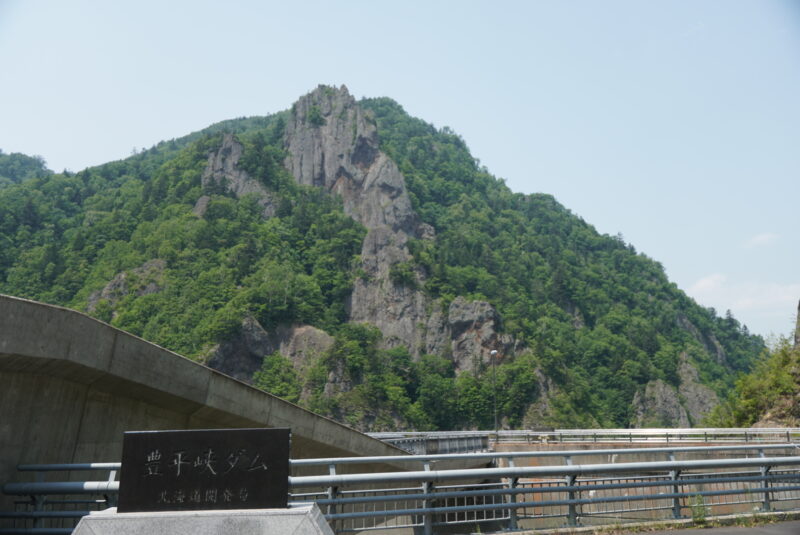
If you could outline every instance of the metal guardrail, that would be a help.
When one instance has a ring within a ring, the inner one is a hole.
[[[750,451],[762,458],[768,452],[782,450],[800,454],[800,442],[780,444],[736,445],[728,446],[685,446],[661,447],[559,450],[492,452],[398,456],[386,456],[298,459],[291,460],[291,467],[312,466],[326,466],[330,473],[335,473],[336,467],[340,465],[380,463],[407,464],[417,464],[422,465],[450,460],[483,460],[497,464],[504,461],[512,466],[515,459],[556,457],[563,459],[564,464],[570,464],[574,457],[613,456],[618,460],[622,457],[643,454],[650,456],[663,453],[666,460],[677,460],[679,453],[685,456],[731,452],[739,454]]]
[[[398,432],[370,433],[371,436],[404,449],[414,454],[426,454],[477,451],[484,451],[496,443],[595,443],[599,442],[656,443],[685,443],[689,442],[714,443],[736,442],[747,443],[767,443],[800,441],[800,428],[651,428],[647,429],[593,429],[587,430],[567,429],[477,431],[417,432]]]
[[[411,433],[407,434],[393,433],[371,433],[370,436],[391,444],[404,450],[413,455],[461,453],[484,451],[488,451],[491,443],[489,433],[483,432],[471,432],[467,433],[441,433],[441,437],[438,433]]]
[[[682,517],[684,511],[712,508],[750,513],[754,504],[761,510],[800,507],[800,457],[791,457],[553,466],[547,467],[518,467],[439,471],[431,470],[385,474],[359,474],[292,478],[291,485],[295,496],[316,501],[337,533],[397,528],[423,528],[425,533],[432,533],[435,527],[454,524],[466,524],[469,531],[482,522],[492,529],[516,529],[522,527],[540,527],[548,519],[571,525],[609,521],[617,523],[627,520]],[[301,494],[296,493],[302,488],[313,489]]]
[[[800,456],[766,456],[781,450],[792,452],[799,448],[794,444],[747,446],[685,447],[428,455],[418,456],[309,459],[291,460],[293,467],[327,467],[328,474],[290,477],[291,499],[294,503],[316,501],[337,533],[400,528],[418,528],[429,534],[439,526],[463,525],[468,532],[481,523],[483,530],[587,524],[676,517],[721,512],[751,513],[755,505],[759,510],[800,509]],[[107,481],[94,481],[9,483],[2,488],[6,494],[31,497],[29,501],[19,502],[23,510],[0,514],[0,519],[26,523],[25,527],[0,528],[0,534],[23,533],[69,533],[79,517],[90,513],[90,507],[103,508],[113,504],[119,485],[114,479],[120,463],[94,463],[77,465],[20,465],[19,470],[37,472],[73,470],[109,470]],[[664,452],[669,461],[589,464],[571,464],[573,457]],[[381,462],[416,463],[424,469],[404,472],[336,474],[336,466]],[[466,459],[507,462],[507,467],[448,470],[431,470],[436,461]],[[740,454],[750,450],[757,456],[753,458],[675,460],[676,455],[717,455],[724,451]],[[565,464],[558,466],[513,466],[516,459],[537,457],[562,457]],[[68,498],[53,501],[53,495]],[[75,510],[62,510],[73,505]]]

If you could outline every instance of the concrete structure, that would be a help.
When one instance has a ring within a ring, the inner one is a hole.
[[[117,514],[114,508],[82,518],[72,535],[139,535],[144,534],[163,535],[224,535],[233,534],[274,535],[334,535],[316,504],[302,507],[287,509],[171,512],[139,513],[125,513]]]
[[[403,455],[403,451],[299,407],[78,312],[36,302],[0,295],[0,483],[25,480],[25,475],[16,472],[16,464],[120,461],[123,431],[130,430],[276,427],[290,427],[292,431],[292,458],[376,455]],[[9,510],[11,505],[8,497],[0,496],[0,510]],[[385,465],[372,469],[387,470]]]

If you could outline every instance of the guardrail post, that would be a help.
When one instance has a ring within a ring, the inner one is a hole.
[[[47,498],[43,495],[31,495],[31,503],[35,512],[43,511],[43,506]],[[40,471],[36,471],[34,475],[35,482],[44,482],[45,478],[44,473]],[[41,520],[39,517],[35,517],[32,524],[32,528],[37,528],[41,527]]]
[[[771,511],[771,498],[769,489],[769,482],[767,476],[769,475],[770,467],[765,465],[760,467],[760,470],[762,478],[762,485],[764,489],[762,507],[762,512]],[[765,458],[766,456],[763,449],[759,449],[758,452],[760,458]]]
[[[568,491],[568,501],[569,499],[567,522],[569,526],[577,526],[578,524],[577,514],[575,501],[578,494],[574,489],[575,489],[576,476],[572,475],[568,475],[565,480],[567,485],[570,489]]]
[[[769,466],[761,466],[762,483],[764,488],[762,508],[762,512],[771,511],[771,498],[769,489],[769,482],[767,478],[769,474],[770,468]]]
[[[510,505],[509,514],[509,519],[508,530],[517,530],[517,513],[515,505],[516,501],[516,494],[513,490],[517,488],[519,478],[515,477],[510,477],[507,481],[509,491],[509,501]],[[508,467],[515,467],[514,458],[512,457],[507,457],[507,463]]]
[[[337,499],[338,493],[338,486],[329,486],[326,491],[327,499],[329,500],[333,500]],[[337,509],[335,504],[332,503],[328,505],[326,513],[329,515],[336,514]],[[336,475],[336,464],[329,464],[329,475]],[[331,520],[331,529],[336,533],[337,523],[339,523],[335,520]]]
[[[104,496],[106,503],[108,507],[113,507],[117,506],[117,500],[118,494],[105,494]],[[110,470],[109,472],[108,481],[113,483],[116,479],[117,470]]]
[[[43,511],[43,506],[46,500],[45,496],[37,495],[31,495],[31,502],[33,505],[33,511],[38,512]],[[42,519],[39,517],[34,517],[32,525],[33,528],[37,528],[41,527],[41,523]]]
[[[669,474],[672,482],[673,482],[672,489],[674,495],[672,500],[673,504],[672,509],[674,518],[678,519],[682,517],[681,510],[680,489],[679,478],[681,474],[681,470],[671,470]],[[674,452],[669,452],[669,460],[674,462],[675,458]]]
[[[423,527],[424,535],[433,535],[433,521],[432,514],[427,510],[431,508],[432,504],[432,500],[430,498],[426,498],[423,502],[423,506],[426,511],[423,516]],[[425,481],[422,488],[424,494],[428,495],[432,493],[433,487],[433,483],[430,481]]]
[[[511,506],[509,514],[509,530],[517,530],[517,517],[516,500],[517,496],[515,492],[514,492],[518,485],[519,478],[513,477],[509,479],[509,487],[510,491],[509,500]]]

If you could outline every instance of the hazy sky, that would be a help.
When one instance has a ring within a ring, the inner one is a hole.
[[[225,119],[280,111],[319,84],[345,84],[355,96],[391,96],[413,114],[439,127],[448,126],[464,137],[474,156],[517,192],[548,192],[602,233],[620,234],[639,251],[663,263],[669,277],[701,303],[724,313],[728,308],[755,333],[789,335],[800,296],[800,179],[800,2],[771,0],[607,1],[326,1],[164,1],[0,0],[0,150],[42,155],[52,169],[79,171]]]

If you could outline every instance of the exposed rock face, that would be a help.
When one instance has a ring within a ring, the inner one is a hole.
[[[259,198],[259,203],[262,208],[262,215],[267,218],[273,216],[275,212],[272,196],[266,188],[256,180],[252,178],[243,170],[236,167],[242,155],[243,147],[230,133],[225,133],[223,137],[222,145],[216,152],[209,155],[208,164],[201,177],[203,189],[215,188],[222,188],[233,193],[239,198],[249,194],[256,194]],[[203,195],[197,202],[194,209],[195,214],[202,217],[205,212],[209,198]]]
[[[638,391],[634,397],[633,403],[635,410],[633,422],[634,427],[688,427],[690,423],[686,410],[681,404],[677,393],[673,387],[658,378],[647,383],[644,393]]]
[[[98,304],[102,300],[106,300],[112,308],[135,288],[134,292],[138,296],[148,295],[162,290],[164,284],[163,280],[166,267],[166,261],[159,259],[153,259],[134,269],[117,274],[102,290],[92,293],[88,299],[87,310],[91,313],[95,312]],[[114,311],[112,317],[117,316]]]
[[[309,366],[333,345],[333,338],[320,329],[305,325],[280,325],[272,332],[267,332],[253,317],[248,317],[243,320],[241,330],[239,335],[213,348],[208,359],[209,366],[244,382],[251,382],[253,374],[261,368],[265,356],[278,352],[291,359],[294,368],[301,370]]]
[[[360,108],[344,86],[338,89],[320,86],[294,104],[292,117],[287,124],[285,143],[290,155],[284,163],[300,184],[318,186],[341,196],[345,212],[370,230],[385,227],[397,234],[401,247],[407,238],[416,236],[418,222],[406,190],[404,178],[393,161],[379,150],[377,129],[372,119]]]
[[[538,388],[538,399],[527,408],[523,421],[523,426],[527,429],[534,429],[546,427],[551,419],[552,403],[551,399],[557,391],[557,388],[553,381],[543,373],[541,369],[538,368],[533,371],[537,378]]]
[[[350,321],[371,323],[382,331],[385,344],[390,347],[404,344],[413,355],[419,352],[424,334],[421,328],[426,319],[427,298],[418,288],[424,279],[421,273],[415,272],[416,285],[410,286],[394,282],[390,275],[393,265],[412,261],[411,257],[405,245],[405,237],[402,232],[394,232],[387,227],[380,227],[369,230],[362,245],[361,258],[361,268],[366,275],[355,280],[350,300],[349,309]]]
[[[368,228],[361,250],[361,276],[355,282],[348,306],[349,321],[370,323],[381,329],[386,347],[405,345],[415,357],[424,352],[452,355],[457,371],[472,370],[482,361],[488,362],[490,350],[496,349],[504,357],[515,349],[511,337],[497,334],[501,318],[487,302],[468,302],[461,297],[454,300],[446,314],[436,305],[432,306],[421,289],[426,275],[415,267],[407,246],[409,239],[435,240],[435,228],[420,222],[412,207],[403,176],[394,162],[379,149],[377,128],[370,115],[361,109],[345,87],[335,88],[321,86],[295,103],[286,126],[284,144],[288,154],[284,164],[300,184],[319,187],[341,198],[345,213]],[[308,327],[279,328],[269,334],[253,319],[244,320],[241,335],[214,348],[208,365],[247,382],[261,366],[263,357],[276,351],[290,358],[299,369],[330,347],[332,339],[322,331]],[[269,193],[262,185],[237,167],[243,148],[232,135],[225,135],[221,148],[211,155],[202,178],[204,188],[225,188],[239,196],[256,192],[261,198],[265,216],[273,216],[274,210]],[[326,390],[349,390],[350,385],[341,383],[345,374],[332,370]],[[411,269],[412,275],[401,280],[393,276],[393,265]],[[197,202],[194,213],[203,216],[210,198],[203,196]]]
[[[416,284],[403,284],[392,280],[390,274],[391,266],[412,260],[406,245],[409,238],[432,237],[433,230],[429,225],[422,226],[412,208],[403,177],[395,163],[379,149],[377,129],[371,118],[360,108],[344,86],[339,89],[321,86],[296,102],[286,128],[285,145],[289,153],[285,165],[299,183],[321,187],[341,197],[345,212],[369,229],[362,247],[362,268],[365,274],[355,282],[349,306],[349,319],[354,322],[368,322],[375,325],[383,332],[386,346],[406,345],[413,354],[419,354],[424,334],[422,327],[426,320],[426,297],[416,288],[423,283],[424,273],[415,272]]]
[[[679,314],[677,320],[678,325],[682,328],[690,332],[695,339],[704,346],[704,347],[717,363],[728,367],[727,356],[723,347],[713,334],[705,335],[683,314]]]
[[[679,355],[678,374],[680,381],[678,389],[660,380],[650,381],[646,386],[644,392],[637,392],[633,401],[635,412],[633,424],[636,427],[686,427],[700,424],[702,420],[719,402],[718,395],[710,388],[700,383],[697,368],[690,362],[686,353]]]
[[[681,354],[678,370],[680,381],[678,392],[690,419],[693,425],[698,425],[702,420],[719,402],[718,395],[710,388],[700,383],[697,370],[688,360],[686,353]]]
[[[451,356],[457,372],[464,371],[472,371],[479,367],[481,362],[488,364],[491,350],[497,350],[499,359],[510,355],[516,350],[513,338],[508,335],[499,334],[500,326],[500,318],[496,311],[489,303],[481,301],[468,301],[462,297],[458,297],[450,304],[446,318],[442,315],[441,306],[434,305],[434,310],[427,322],[425,345],[425,352],[433,354],[447,353],[449,343]]]

